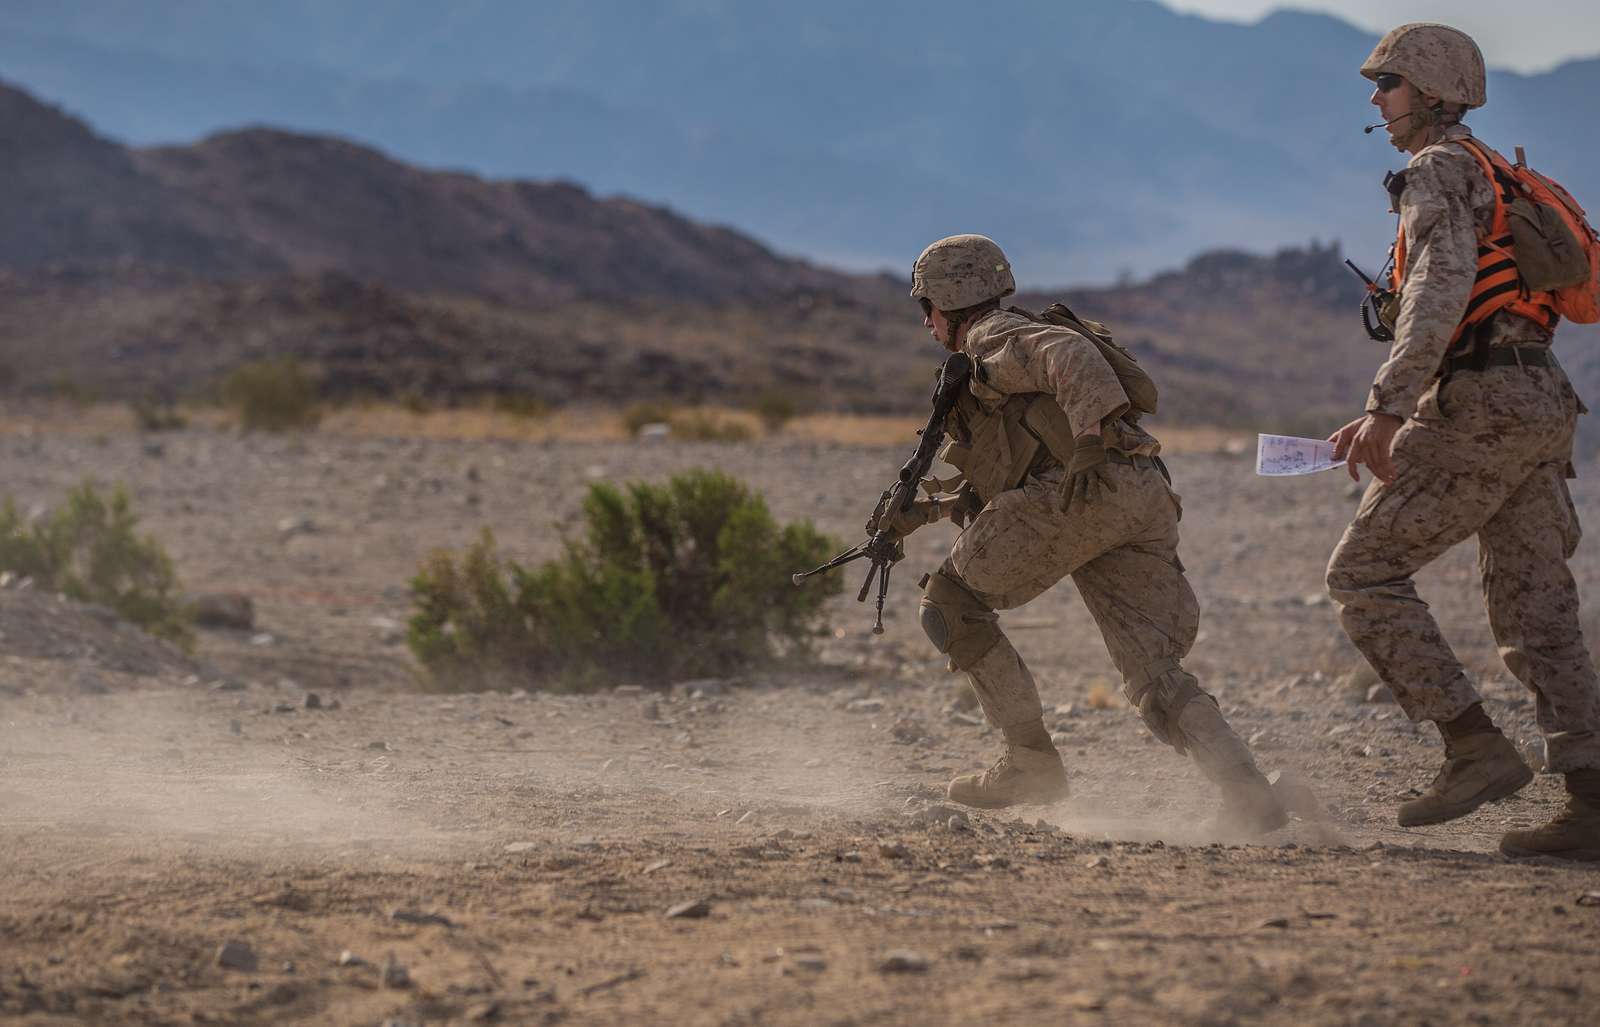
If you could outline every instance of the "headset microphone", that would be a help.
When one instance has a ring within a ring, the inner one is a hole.
[[[1381,128],[1385,128],[1407,118],[1416,116],[1419,112],[1408,112],[1392,120],[1365,126],[1363,130],[1364,134],[1370,134],[1377,129]]]

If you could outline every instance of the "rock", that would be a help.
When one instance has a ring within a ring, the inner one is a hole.
[[[721,679],[708,678],[691,680],[674,685],[674,690],[679,690],[692,698],[698,697],[703,698],[719,697],[727,694],[728,686],[726,682]]]
[[[394,954],[390,953],[386,958],[381,973],[381,982],[384,987],[394,989],[404,989],[410,987],[412,982],[407,967],[398,961]]]
[[[846,712],[863,713],[874,713],[882,710],[885,705],[883,699],[869,698],[861,698],[847,702],[844,708]]]
[[[391,746],[386,741],[379,740],[367,743],[366,749],[370,751],[381,751],[385,752],[392,751]]]
[[[313,534],[318,530],[316,524],[311,518],[304,516],[290,516],[280,519],[277,523],[277,530],[281,541],[287,541],[298,535],[305,534]]]
[[[1285,917],[1275,917],[1264,920],[1257,925],[1257,929],[1287,929],[1290,924],[1289,919]]]
[[[220,947],[214,960],[219,967],[253,973],[258,967],[258,958],[253,948],[247,943],[238,939],[228,939]]]
[[[299,707],[289,702],[278,702],[272,707],[272,712],[282,714],[298,712]]]
[[[368,624],[377,632],[380,642],[385,645],[396,645],[404,641],[406,632],[405,624],[386,616],[374,616],[369,619]]]
[[[263,632],[252,635],[249,641],[252,646],[263,648],[273,646],[276,642],[276,638],[270,633]]]
[[[878,853],[880,857],[888,859],[904,859],[909,857],[910,851],[902,842],[880,842],[878,844]]]
[[[1365,702],[1373,704],[1392,704],[1396,702],[1395,698],[1391,690],[1385,685],[1379,683],[1369,687],[1365,696]]]
[[[1600,891],[1590,891],[1579,896],[1576,900],[1576,905],[1580,907],[1600,907]]]
[[[644,875],[650,875],[671,866],[674,862],[669,859],[660,859],[644,867],[641,873]]]
[[[307,693],[302,704],[306,710],[318,710],[324,708],[320,696],[316,693]]]
[[[254,626],[254,607],[252,598],[242,593],[231,592],[197,594],[188,598],[187,607],[195,624],[201,627],[240,630],[251,630]]]
[[[695,900],[677,904],[667,909],[664,917],[671,919],[701,919],[709,916],[712,908],[710,902],[706,900]]]
[[[640,441],[649,442],[666,440],[671,434],[671,425],[663,422],[652,422],[641,425],[637,433],[637,437]]]
[[[1111,865],[1108,858],[1104,856],[1095,856],[1085,862],[1085,868],[1090,869],[1107,868]]]
[[[454,922],[440,914],[411,909],[400,908],[394,910],[391,914],[391,919],[398,922],[422,925],[437,925],[447,927],[455,927]]]
[[[367,965],[366,961],[361,957],[350,950],[346,949],[341,951],[340,955],[337,962],[339,966],[346,967],[358,967]]]
[[[531,851],[537,847],[537,843],[532,841],[523,841],[508,844],[503,848],[503,852],[509,854],[518,854]]]
[[[793,964],[796,968],[812,972],[820,972],[826,970],[828,965],[825,959],[819,955],[811,954],[801,954],[793,957]]]
[[[928,971],[930,964],[928,959],[917,952],[901,949],[888,952],[878,965],[878,971],[885,973],[924,973]]]
[[[950,832],[966,831],[971,829],[969,820],[965,814],[959,813],[951,815],[944,824]]]
[[[735,821],[736,824],[744,824],[753,820],[755,816],[755,810],[748,810]]]
[[[891,728],[891,733],[895,740],[903,744],[911,744],[921,740],[927,735],[919,721],[914,718],[902,717],[897,719]]]
[[[222,679],[214,682],[209,686],[212,691],[240,691],[244,690],[248,687],[246,683],[234,680]]]

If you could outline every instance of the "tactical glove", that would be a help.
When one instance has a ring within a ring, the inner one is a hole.
[[[940,516],[940,504],[934,499],[918,499],[913,501],[909,509],[885,512],[892,494],[885,491],[865,527],[866,532],[870,535],[884,529],[899,538],[904,538],[918,528],[938,520]]]
[[[1118,491],[1110,475],[1106,451],[1101,435],[1086,433],[1076,439],[1067,472],[1061,488],[1061,510],[1083,509],[1099,499],[1102,489],[1112,492]]]

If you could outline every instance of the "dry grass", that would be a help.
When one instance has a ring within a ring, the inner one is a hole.
[[[506,440],[619,441],[629,437],[622,410],[593,407],[558,408],[543,417],[532,417],[486,405],[417,410],[397,402],[353,404],[327,408],[317,432],[330,435],[365,437],[400,437],[467,440]],[[0,434],[14,435],[40,431],[93,435],[133,432],[139,429],[133,409],[125,404],[29,400],[0,407]],[[909,415],[872,415],[824,412],[796,416],[771,436],[850,446],[912,446],[925,418]],[[1252,436],[1243,431],[1202,426],[1186,427],[1153,425],[1167,454],[1228,451],[1245,453],[1255,444]],[[678,408],[673,412],[712,423],[743,426],[756,440],[766,435],[759,414],[745,409],[709,406]],[[234,424],[230,413],[208,406],[184,406],[178,410],[192,428],[223,430]]]
[[[1096,680],[1090,685],[1086,699],[1086,705],[1091,709],[1107,710],[1119,707],[1121,703],[1119,692],[1108,682],[1104,680]]]

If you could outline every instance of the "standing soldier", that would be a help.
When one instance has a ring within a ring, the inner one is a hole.
[[[1504,162],[1459,122],[1465,111],[1486,103],[1483,56],[1468,35],[1440,24],[1407,24],[1384,37],[1362,67],[1395,148],[1412,155],[1408,168],[1389,182],[1400,218],[1391,283],[1399,294],[1390,356],[1377,373],[1363,416],[1332,435],[1337,457],[1368,466],[1376,477],[1330,560],[1327,579],[1346,631],[1413,720],[1434,720],[1445,742],[1444,766],[1422,796],[1399,807],[1401,826],[1452,820],[1523,788],[1533,774],[1485,712],[1471,682],[1415,588],[1413,575],[1460,541],[1478,535],[1483,589],[1492,630],[1507,668],[1534,693],[1551,770],[1566,774],[1569,805],[1549,825],[1505,834],[1500,847],[1507,854],[1600,859],[1600,688],[1580,630],[1578,594],[1567,564],[1579,540],[1579,523],[1567,489],[1576,417],[1584,410],[1549,348],[1556,317],[1553,293],[1530,291],[1520,277],[1507,221],[1509,186],[1493,176]]]
[[[960,235],[934,242],[914,263],[912,296],[920,302],[928,332],[951,352],[963,351],[973,360],[973,377],[952,413],[952,440],[943,455],[966,479],[957,496],[921,499],[884,526],[900,535],[949,515],[966,525],[945,562],[923,581],[920,624],[954,669],[965,670],[989,721],[1005,735],[1006,752],[990,770],[955,778],[947,793],[953,801],[984,808],[1056,801],[1069,793],[1063,764],[1043,723],[1040,698],[1029,670],[1000,627],[996,611],[1019,607],[1070,575],[1100,628],[1129,700],[1154,734],[1181,754],[1188,752],[1224,795],[1218,828],[1258,834],[1282,826],[1288,819],[1245,744],[1226,723],[1215,701],[1180,664],[1198,632],[1198,605],[1177,556],[1179,505],[1158,459],[1159,443],[1135,424],[1136,410],[1154,407],[1154,387],[1126,354],[1089,336],[1100,329],[1066,316],[1071,328],[1000,308],[1000,299],[1016,291],[1012,271],[1001,249],[985,236]]]

